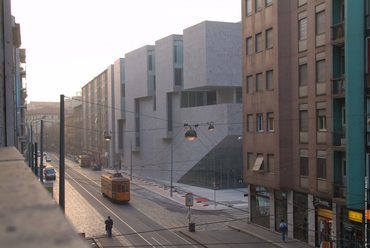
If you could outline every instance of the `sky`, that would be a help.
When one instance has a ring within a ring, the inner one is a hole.
[[[172,34],[182,34],[185,29],[206,20],[213,21],[236,22],[241,21],[241,0],[236,0],[12,0],[12,14],[20,25],[21,29],[22,48],[26,48],[26,66],[27,102],[34,101],[59,101],[61,94],[70,97],[75,96],[80,89],[119,58],[124,58],[125,54],[146,45],[154,45],[155,41]]]

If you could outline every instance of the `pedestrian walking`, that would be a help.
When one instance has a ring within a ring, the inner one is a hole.
[[[282,219],[279,225],[279,230],[281,234],[281,238],[284,243],[285,241],[285,237],[287,230],[287,225],[284,221],[283,219]]]
[[[107,233],[108,237],[110,237],[111,239],[112,235],[113,221],[110,217],[109,215],[105,221],[105,229]]]

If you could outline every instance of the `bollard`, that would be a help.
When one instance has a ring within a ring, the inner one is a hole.
[[[189,222],[189,232],[195,232],[195,223],[191,222],[190,224]]]

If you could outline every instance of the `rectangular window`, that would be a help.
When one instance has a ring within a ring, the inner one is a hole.
[[[256,131],[259,132],[263,132],[263,114],[261,113],[257,113],[256,120]]]
[[[153,58],[152,60],[153,56],[154,55],[149,54],[148,57],[148,71],[152,71],[153,69]]]
[[[267,154],[267,162],[265,168],[266,166],[265,171],[268,172],[273,172],[274,170],[274,155],[272,154]]]
[[[252,37],[248,37],[247,39],[246,37],[246,54],[248,55],[252,55],[253,51],[253,46]]]
[[[246,16],[248,16],[252,14],[252,0],[245,0],[245,6]]]
[[[266,118],[267,122],[266,124],[267,128],[267,131],[272,132],[274,131],[274,114],[273,112],[269,112],[266,114]]]
[[[249,75],[251,76],[247,76],[246,81],[246,93],[248,94],[252,94],[253,92],[253,76]]]
[[[273,70],[268,70],[270,71],[266,71],[266,89],[269,90],[273,90],[274,86],[273,88]]]
[[[255,0],[255,12],[261,11],[262,9],[262,0]]]
[[[299,39],[300,41],[308,39],[307,38],[307,18],[303,18],[299,20],[298,26],[299,30],[298,35],[299,33]]]
[[[255,49],[256,53],[261,52],[263,50],[262,41],[262,33],[258,33],[257,35],[256,33],[255,40]]]
[[[307,0],[298,0],[298,7],[299,7],[307,3]]]
[[[299,65],[299,86],[306,86],[307,84],[307,64],[303,64]]]
[[[317,178],[324,179],[326,179],[327,175],[326,160],[325,151],[317,151],[317,160],[316,158],[317,166]]]
[[[325,33],[325,11],[321,11],[317,13],[316,14],[316,35],[318,35],[324,33]]]
[[[252,132],[254,131],[253,126],[253,116],[252,114],[248,114],[247,117],[247,132]]]
[[[266,49],[269,49],[273,47],[273,32],[272,28],[268,29],[267,29],[265,33],[265,37]]]
[[[235,102],[238,103],[242,103],[242,89],[240,88],[236,88],[235,93]]]
[[[183,83],[183,69],[181,68],[175,68],[174,71],[174,77],[175,85],[182,85]]]
[[[206,94],[206,105],[215,105],[217,102],[217,96],[216,91],[207,91]]]
[[[262,73],[257,73],[256,76],[256,91],[263,91],[264,87],[263,86]]]
[[[316,110],[317,118],[317,130],[320,131],[326,131],[326,110],[324,109],[318,109]]]
[[[273,0],[265,0],[265,5],[266,7],[272,5]]]
[[[306,110],[300,110],[299,113],[299,131],[302,132],[308,132],[308,111]]]
[[[325,60],[320,60],[316,61],[316,82],[319,83],[325,82]]]
[[[308,156],[307,158],[308,151],[306,150],[301,150],[300,159],[300,176],[309,176],[309,165]]]
[[[247,153],[247,167],[250,171],[253,167],[254,163],[254,158],[253,153]]]

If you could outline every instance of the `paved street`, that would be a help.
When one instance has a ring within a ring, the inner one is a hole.
[[[113,246],[118,247],[147,246],[165,245],[172,247],[184,246],[195,247],[203,246],[208,247],[285,247],[272,241],[266,241],[252,233],[240,232],[230,228],[227,224],[234,223],[233,218],[245,218],[246,213],[237,209],[223,206],[212,206],[198,204],[198,209],[192,209],[192,219],[196,224],[196,232],[192,233],[188,231],[187,209],[183,204],[183,192],[174,192],[174,198],[178,197],[179,202],[169,200],[162,186],[152,182],[147,182],[134,178],[131,189],[132,196],[129,204],[121,205],[114,204],[101,196],[100,189],[100,177],[101,171],[94,171],[80,168],[76,163],[66,159],[65,208],[67,217],[79,233],[85,233],[86,237],[93,237],[101,247]],[[114,219],[113,239],[106,238],[104,227],[104,220],[108,214]],[[57,179],[54,184],[54,197],[58,202],[59,183]]]

